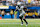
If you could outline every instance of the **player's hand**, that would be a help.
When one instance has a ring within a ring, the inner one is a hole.
[[[28,16],[28,14],[25,15]]]

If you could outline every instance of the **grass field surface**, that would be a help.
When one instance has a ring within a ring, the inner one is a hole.
[[[26,26],[25,21],[23,25],[21,25],[21,20],[19,19],[0,19],[0,27],[36,27],[40,27],[40,19],[26,19],[28,22],[29,23],[28,26]]]

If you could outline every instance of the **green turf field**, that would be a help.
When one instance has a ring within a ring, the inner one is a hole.
[[[26,27],[25,21],[23,25],[24,26],[21,26],[21,22],[20,19],[1,19],[0,22],[0,27],[22,27]],[[40,27],[40,19],[26,19],[28,22],[29,23],[27,27]]]

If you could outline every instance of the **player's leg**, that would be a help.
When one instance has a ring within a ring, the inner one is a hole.
[[[26,23],[26,27],[28,24],[28,22],[24,19],[23,19]]]
[[[18,17],[21,19],[21,25],[23,25],[23,21],[22,17]]]
[[[21,20],[21,21],[23,25],[23,14],[22,12],[19,16]]]
[[[28,23],[25,19],[22,19],[26,22],[26,26]]]
[[[25,24],[28,25],[28,23],[25,18],[25,16],[23,16],[23,20],[27,23]]]

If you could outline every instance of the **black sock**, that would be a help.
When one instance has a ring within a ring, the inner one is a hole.
[[[21,19],[21,23],[23,24],[23,22],[22,17],[18,17]]]
[[[23,20],[22,23],[23,25]]]
[[[27,24],[29,23],[24,19],[23,19],[26,23]]]
[[[23,24],[23,20],[21,19],[22,24]]]

